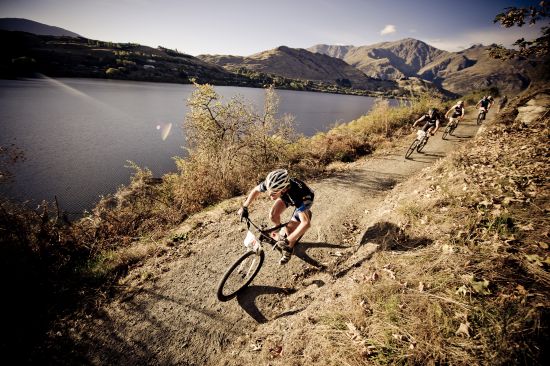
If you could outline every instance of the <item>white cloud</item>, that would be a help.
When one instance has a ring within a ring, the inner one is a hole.
[[[393,33],[397,32],[396,31],[396,27],[393,25],[389,24],[385,26],[383,30],[380,31],[381,36],[382,35],[385,35]]]

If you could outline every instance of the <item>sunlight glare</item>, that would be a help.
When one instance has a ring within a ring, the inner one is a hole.
[[[171,131],[172,125],[172,123],[169,123],[165,124],[163,123],[156,126],[156,129],[161,131],[161,137],[163,141],[165,141],[169,135]]]

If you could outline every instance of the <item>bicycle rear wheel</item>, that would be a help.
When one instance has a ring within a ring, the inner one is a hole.
[[[253,251],[249,251],[242,255],[226,272],[219,283],[217,291],[217,298],[221,301],[227,301],[235,297],[238,293],[249,285],[258,273],[263,263],[265,256],[264,251],[260,249],[258,253]]]
[[[410,146],[406,152],[405,157],[407,159],[409,158],[412,153],[415,149],[418,143],[418,141],[419,140],[415,139]]]

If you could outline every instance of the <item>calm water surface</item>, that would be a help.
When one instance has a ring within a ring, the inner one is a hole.
[[[184,155],[184,133],[182,123],[187,112],[186,100],[194,89],[191,85],[80,79],[0,80],[0,144],[15,144],[25,152],[26,160],[11,167],[15,177],[13,182],[0,187],[0,191],[19,200],[29,200],[33,205],[45,200],[53,200],[56,194],[62,208],[74,214],[91,208],[101,195],[114,192],[118,186],[128,183],[131,170],[124,167],[129,159],[140,166],[150,168],[156,177],[176,169],[172,157]],[[320,93],[276,90],[280,100],[279,113],[295,115],[295,129],[307,136],[327,129],[337,122],[348,122],[366,113],[373,105],[375,98]],[[263,89],[228,87],[214,87],[226,102],[233,96],[240,95],[261,110],[264,100]],[[161,139],[162,126],[172,123],[171,132],[165,140]]]

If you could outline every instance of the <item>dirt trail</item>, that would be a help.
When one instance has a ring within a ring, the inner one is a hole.
[[[286,266],[278,266],[278,253],[267,251],[265,266],[245,293],[226,303],[220,303],[215,296],[217,283],[225,270],[243,251],[244,227],[238,222],[236,211],[243,198],[233,199],[193,218],[186,224],[195,226],[188,241],[175,245],[130,273],[125,285],[133,288],[101,308],[100,313],[87,320],[78,320],[68,336],[79,346],[74,351],[79,362],[90,364],[116,364],[121,365],[154,364],[200,365],[220,363],[220,359],[232,357],[222,352],[238,338],[275,319],[290,319],[308,307],[315,299],[324,296],[321,286],[330,281],[335,287],[351,268],[367,260],[374,249],[368,246],[358,246],[367,231],[374,223],[370,221],[369,214],[395,185],[403,181],[416,172],[430,165],[474,136],[478,128],[475,124],[473,110],[447,141],[441,139],[442,130],[428,142],[422,154],[414,153],[409,160],[404,160],[404,153],[413,138],[413,134],[394,149],[380,152],[352,165],[350,169],[323,180],[309,183],[317,194],[313,209],[313,225],[296,250],[296,254]],[[270,201],[261,199],[250,208],[253,220],[266,222]]]

